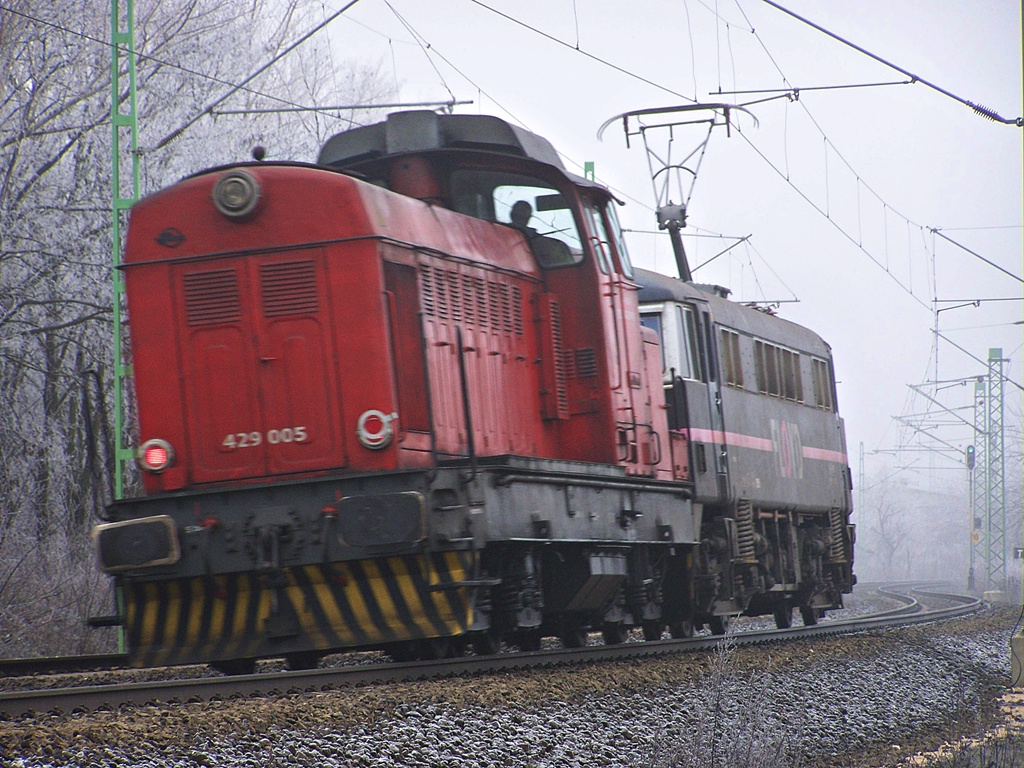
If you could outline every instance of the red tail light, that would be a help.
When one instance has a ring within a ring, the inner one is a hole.
[[[172,447],[167,441],[160,439],[151,439],[142,444],[137,451],[137,460],[140,466],[145,470],[156,473],[161,472],[172,464],[174,459],[174,452]]]

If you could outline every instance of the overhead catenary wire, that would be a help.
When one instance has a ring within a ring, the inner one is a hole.
[[[164,147],[201,119],[206,115],[212,113],[213,108],[222,103],[268,69],[301,45],[306,41],[356,4],[360,0],[351,0],[340,9],[315,26],[260,67],[238,85],[209,104],[200,112],[155,144],[157,149]]]
[[[1019,281],[1022,279],[988,259],[946,236],[936,229],[924,226],[915,222],[890,205],[869,185],[862,178],[830,139],[804,103],[799,103],[829,147],[843,163],[857,181],[858,207],[860,203],[859,193],[861,185],[882,204],[887,219],[890,213],[902,219],[909,225],[919,228],[923,236],[926,230],[937,234],[970,254]],[[860,237],[855,239],[848,233],[824,210],[799,189],[790,179],[788,173],[784,173],[771,162],[753,143],[747,136],[741,133],[745,141],[800,195],[861,250],[894,281],[919,303],[924,304],[914,292],[912,286],[905,283],[894,274],[887,263],[883,264],[864,247]],[[753,34],[787,86],[794,90],[791,84],[743,11],[737,0],[736,5],[747,22]],[[886,226],[886,260],[888,263],[888,226]],[[764,0],[770,4],[784,10],[769,0]],[[909,72],[902,72],[912,78],[916,77]],[[861,218],[858,213],[858,225]]]
[[[806,202],[826,219],[838,231],[880,268],[916,302],[925,308],[930,310],[928,303],[915,294],[912,289],[896,276],[890,269],[877,258],[834,219],[827,215],[825,211],[797,186],[742,132],[737,132],[747,143],[763,160],[771,168]]]
[[[457,100],[447,83],[445,79],[431,57],[429,52],[431,48],[430,44],[424,40],[388,0],[384,0],[384,3],[391,12],[413,37],[415,41],[420,48],[428,62],[434,70],[452,101]]]
[[[740,95],[774,93],[785,95],[792,94],[794,98],[798,100],[800,92],[811,91],[821,91],[864,88],[912,84],[913,80],[905,80],[901,81],[894,81],[863,83],[840,84],[824,86],[796,86],[784,88],[754,89],[709,92],[709,95]]]
[[[589,52],[581,48],[576,47],[562,40],[497,9],[490,6],[480,0],[469,0],[470,2],[483,8],[554,43],[563,46],[618,72],[645,83],[653,87],[691,102],[696,102],[696,99],[687,96]]]
[[[772,0],[762,0],[767,4],[785,13],[836,40],[910,78],[970,108],[976,113],[985,118],[993,121],[1020,127],[1024,126],[1024,117],[1010,118],[1005,118],[989,108],[956,95],[945,89],[900,67],[844,38],[780,5]]]
[[[888,263],[884,264],[865,247],[860,232],[856,238],[844,228],[792,181],[788,172],[783,172],[741,131],[737,132],[771,169],[776,172],[791,188],[859,249],[919,304],[927,308],[927,304],[890,270]],[[884,214],[887,219],[890,212],[924,231],[924,226],[916,223],[893,207],[866,182],[830,139],[805,103],[797,100],[801,108],[825,142],[826,150],[831,149],[857,182],[858,206],[858,229],[861,223],[860,200],[861,187],[872,195],[883,207]],[[748,28],[786,86],[792,90],[792,85],[773,55],[750,21],[738,0],[733,1],[746,22]],[[888,261],[888,250],[886,250],[886,263]],[[886,225],[886,238],[888,234]]]
[[[960,299],[935,299],[935,303],[959,303],[963,302],[968,303],[1005,302],[1007,301],[1018,302],[1024,301],[1024,297],[1019,296],[1015,297],[998,297],[982,298]]]
[[[828,211],[823,209],[812,200],[789,178],[788,174],[782,172],[741,132],[744,139],[770,167],[782,176],[790,186],[864,253],[918,303],[927,308],[928,304],[916,294],[912,287],[898,278],[886,264],[882,264],[864,245],[861,238],[855,238],[841,227],[830,215]],[[511,22],[562,46],[566,47],[588,57],[665,91],[684,98],[688,98],[661,85],[628,71],[543,31],[511,15],[498,10],[479,0],[469,1]],[[867,184],[828,137],[805,105],[800,104],[825,141],[826,151],[830,148],[853,175],[857,182],[858,200],[861,186],[882,203],[887,217],[891,213],[902,219],[908,224],[924,230],[923,226],[914,222],[884,201],[871,186]],[[737,2],[737,7],[747,23],[747,27],[755,36],[787,86],[792,87],[774,58],[763,42]],[[502,109],[522,124],[508,109]],[[438,53],[439,57],[454,68],[446,58]],[[472,83],[472,80],[460,71],[460,74]],[[717,17],[718,11],[713,11]],[[430,48],[436,53],[436,49]]]
[[[986,258],[969,248],[942,233],[939,228],[928,228],[933,233],[989,265],[1019,282],[1024,283],[1024,279]]]
[[[209,113],[215,116],[261,114],[271,114],[297,112],[327,112],[349,110],[392,109],[425,108],[450,108],[472,104],[473,100],[457,100],[453,101],[405,102],[318,106],[294,106],[275,108],[259,108],[224,110],[214,110]]]
[[[409,34],[413,36],[415,42],[429,57],[431,53],[442,61],[475,89],[478,94],[478,101],[485,97],[489,100],[500,110],[511,118],[514,122],[528,130],[532,130],[529,125],[485,90],[441,52],[412,26],[411,22],[395,13],[396,17]],[[609,188],[620,196],[650,210],[651,206],[639,200],[628,193],[609,184]],[[568,156],[560,153],[568,161],[583,172],[584,168],[583,163]],[[451,93],[439,71],[434,67],[446,90]],[[375,30],[371,30],[377,35],[385,36]],[[389,8],[394,11],[389,4]]]
[[[982,359],[973,354],[955,342],[950,339],[942,333],[935,331],[936,335],[953,346],[961,352],[987,368],[988,366],[988,361]],[[1024,392],[1024,386],[1012,379],[1004,373],[1001,378],[1023,392]]]

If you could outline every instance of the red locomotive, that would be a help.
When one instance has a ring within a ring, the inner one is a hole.
[[[493,117],[407,112],[330,138],[316,163],[247,163],[203,171],[135,205],[123,261],[140,432],[138,456],[147,495],[115,502],[94,535],[101,567],[114,575],[123,595],[122,621],[134,664],[204,662],[241,672],[260,656],[284,656],[292,666],[308,666],[329,650],[382,647],[398,658],[445,655],[470,644],[479,652],[493,652],[503,640],[534,649],[546,634],[578,646],[592,629],[617,643],[635,626],[649,639],[687,635],[703,623],[722,633],[730,615],[771,613],[786,627],[795,607],[811,623],[852,588],[853,530],[843,431],[836,409],[829,347],[810,331],[726,300],[714,290],[632,268],[608,189],[568,173],[548,141]]]

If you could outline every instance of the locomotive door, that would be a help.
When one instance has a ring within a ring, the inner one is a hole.
[[[723,418],[712,327],[709,313],[703,306],[690,304],[669,305],[674,316],[668,320],[676,324],[674,335],[679,345],[677,360],[680,368],[675,372],[672,397],[675,416],[674,428],[685,430],[689,436],[691,474],[695,487],[696,501],[714,503],[722,499],[726,491],[727,468]]]
[[[648,393],[643,390],[643,370],[641,342],[635,328],[639,313],[637,290],[632,281],[632,269],[612,211],[607,203],[584,199],[584,210],[591,235],[589,239],[599,268],[597,274],[602,306],[602,316],[609,367],[609,379],[619,452],[618,459],[631,474],[655,475],[655,466],[661,461],[659,436],[654,429]]]
[[[714,452],[714,466],[717,496],[723,502],[727,501],[729,490],[726,433],[723,413],[717,349],[717,339],[712,319],[708,310],[701,307],[700,316],[700,328],[703,338],[703,352],[706,363],[708,404],[712,427],[712,444]]]
[[[237,260],[175,268],[182,319],[181,343],[186,398],[191,405],[186,411],[194,481],[200,483],[343,466],[346,462],[337,426],[339,409],[329,337],[324,325],[328,311],[323,289],[323,260],[320,250],[275,255],[249,261]]]

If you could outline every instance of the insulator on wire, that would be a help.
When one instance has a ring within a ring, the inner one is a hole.
[[[1006,122],[995,111],[985,106],[971,102],[967,102],[970,107],[979,115],[995,122]]]

